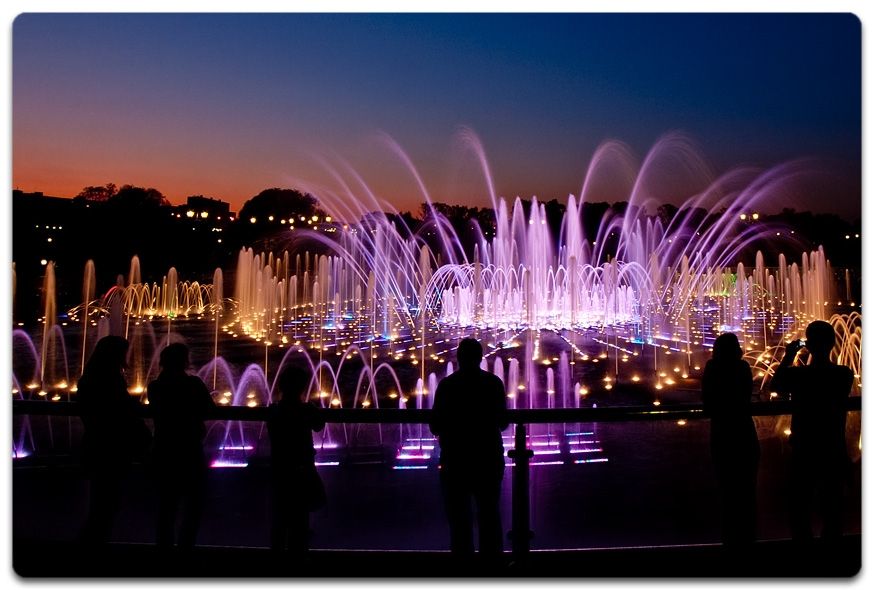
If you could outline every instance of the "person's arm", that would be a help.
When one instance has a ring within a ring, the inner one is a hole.
[[[310,426],[311,430],[316,432],[320,432],[324,429],[326,422],[319,410],[314,404],[307,402],[306,405],[308,409]]]
[[[507,410],[507,399],[505,387],[503,383],[499,378],[495,377],[496,385],[497,401],[498,411],[497,415],[498,419],[498,425],[501,431],[505,430],[509,425],[509,416]]]
[[[204,415],[208,416],[216,406],[210,391],[203,381],[199,377],[193,376],[192,379],[194,379],[200,406]]]
[[[711,362],[708,362],[705,366],[701,382],[701,390],[702,402],[705,414],[712,415],[714,408],[714,398],[714,387],[713,370]]]
[[[770,390],[783,394],[790,393],[792,388],[791,377],[791,369],[797,354],[803,346],[800,340],[795,340],[786,345],[784,355],[774,375],[771,379],[769,384]]]
[[[443,429],[443,425],[444,421],[443,417],[444,409],[444,403],[443,399],[444,395],[444,386],[442,380],[438,385],[438,386],[434,395],[434,401],[432,406],[431,415],[429,423],[429,427],[432,433],[435,437],[439,437]]]

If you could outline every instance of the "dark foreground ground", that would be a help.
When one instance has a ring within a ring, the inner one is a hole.
[[[178,554],[161,553],[153,545],[113,544],[100,551],[88,550],[69,544],[50,544],[15,541],[12,564],[18,576],[40,578],[114,578],[169,577],[226,578],[230,577],[263,578],[299,577],[314,578],[549,577],[624,578],[847,578],[860,573],[862,548],[860,535],[847,536],[835,547],[818,544],[800,548],[789,541],[762,541],[743,553],[728,553],[718,545],[676,546],[588,550],[534,551],[524,561],[514,561],[510,553],[498,564],[457,564],[447,551],[343,551],[313,550],[302,562],[272,554],[270,550],[257,548],[198,547],[190,552]]]

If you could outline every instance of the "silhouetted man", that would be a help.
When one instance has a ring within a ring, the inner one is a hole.
[[[278,386],[281,397],[278,403],[271,406],[270,418],[267,423],[271,447],[272,491],[272,513],[271,546],[277,553],[288,550],[299,559],[309,550],[310,512],[321,508],[326,502],[325,488],[315,466],[315,453],[312,432],[324,430],[325,422],[315,405],[306,401],[311,375],[299,367],[287,367],[279,376]]]
[[[483,353],[481,345],[475,339],[463,339],[457,350],[458,371],[442,380],[435,394],[430,428],[440,443],[440,475],[450,532],[450,549],[458,557],[470,557],[474,553],[472,510],[472,500],[476,503],[480,554],[492,558],[502,553],[502,531],[499,507],[500,492],[504,469],[503,448],[501,433],[508,425],[504,385],[498,377],[479,368]]]
[[[843,489],[849,466],[845,436],[846,428],[846,401],[852,387],[854,375],[848,367],[832,363],[829,357],[835,342],[834,328],[826,321],[813,321],[806,329],[806,344],[798,340],[787,345],[785,355],[771,382],[771,388],[779,392],[790,394],[792,403],[791,446],[791,522],[793,538],[800,541],[810,540],[813,536],[811,522],[816,496],[819,492],[823,528],[822,537],[831,541],[842,535]],[[796,355],[802,347],[806,347],[812,356],[808,365],[792,366]]]
[[[147,396],[154,415],[155,440],[154,457],[159,496],[157,531],[157,544],[163,548],[169,548],[178,542],[178,546],[186,549],[194,546],[203,508],[206,489],[207,459],[203,449],[203,441],[206,431],[204,422],[215,405],[208,389],[201,379],[185,372],[189,365],[189,350],[183,343],[173,343],[162,349],[159,359],[162,370],[157,379],[148,384]],[[179,534],[176,534],[176,520],[181,505],[183,509]]]

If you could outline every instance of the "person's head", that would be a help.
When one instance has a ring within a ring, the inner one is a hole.
[[[727,332],[718,336],[714,343],[713,350],[713,360],[717,362],[724,362],[741,359],[743,354],[738,338],[734,333]]]
[[[278,382],[278,387],[281,394],[281,402],[288,403],[296,401],[303,401],[311,380],[310,374],[306,371],[298,367],[290,366],[284,369],[280,375]]]
[[[809,324],[806,329],[806,347],[813,357],[826,359],[828,358],[835,344],[836,336],[833,326],[829,323],[820,319]]]
[[[182,343],[174,343],[167,346],[161,351],[159,359],[159,364],[164,371],[175,373],[183,372],[189,367],[189,351],[187,346]]]
[[[457,350],[457,359],[460,369],[471,369],[479,366],[483,356],[483,350],[481,345],[476,339],[470,338],[465,338],[460,343]]]
[[[127,340],[119,336],[110,335],[102,338],[97,342],[88,360],[84,369],[83,374],[103,374],[115,372],[120,372],[127,367],[126,357],[129,345]]]

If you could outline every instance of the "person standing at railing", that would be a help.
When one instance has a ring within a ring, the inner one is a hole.
[[[774,391],[790,395],[792,410],[790,444],[792,453],[790,467],[790,500],[792,538],[803,543],[813,538],[812,521],[815,503],[818,496],[823,538],[832,542],[841,537],[843,529],[843,504],[844,486],[849,474],[850,464],[846,442],[846,402],[852,388],[854,376],[851,368],[831,362],[830,357],[836,338],[834,328],[827,322],[819,320],[809,324],[806,329],[806,341],[796,340],[788,344],[783,358],[769,385]],[[809,364],[793,366],[797,353],[806,347],[810,354]]]
[[[706,364],[702,380],[702,394],[704,409],[710,418],[712,456],[721,498],[722,537],[725,547],[736,547],[754,542],[756,535],[756,488],[760,449],[752,413],[751,400],[753,385],[752,373],[749,364],[742,360],[742,351],[737,336],[731,333],[723,333],[715,340],[712,358]]]
[[[151,441],[151,433],[138,413],[138,401],[128,393],[124,371],[127,367],[126,358],[129,343],[119,336],[106,336],[97,342],[78,382],[76,400],[84,428],[82,455],[83,466],[90,482],[88,512],[81,536],[86,544],[97,544],[109,542],[114,522],[120,507],[123,483],[133,461],[144,458]]]
[[[158,489],[157,540],[158,547],[169,548],[178,542],[179,548],[190,548],[194,546],[203,508],[206,489],[207,459],[203,449],[203,441],[206,431],[204,422],[215,405],[208,389],[201,379],[186,372],[189,366],[189,350],[185,344],[175,343],[167,346],[160,353],[159,362],[162,370],[157,379],[148,384],[147,394],[154,418],[154,465]],[[176,533],[176,521],[181,505],[182,511],[178,537]]]
[[[504,453],[501,433],[508,425],[506,395],[504,385],[497,376],[480,369],[483,351],[479,342],[471,337],[461,341],[457,350],[458,370],[445,378],[439,383],[434,399],[430,429],[438,439],[440,447],[440,479],[450,531],[450,547],[453,554],[463,559],[470,559],[474,554],[472,502],[476,504],[480,555],[492,560],[502,553],[503,536],[499,506],[500,492],[504,469]]]
[[[326,502],[326,495],[323,483],[316,469],[312,432],[322,430],[326,423],[320,416],[317,407],[306,400],[310,376],[306,371],[296,367],[288,367],[279,375],[278,386],[281,396],[279,402],[271,406],[271,413],[268,422],[268,431],[271,447],[272,489],[272,515],[271,546],[274,551],[290,550],[297,558],[309,551],[309,513],[322,507]]]

